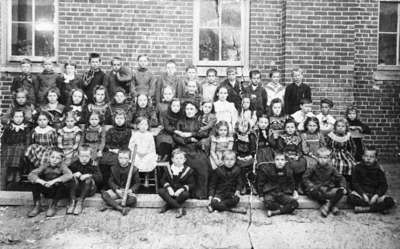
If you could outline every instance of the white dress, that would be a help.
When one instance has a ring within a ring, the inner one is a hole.
[[[320,126],[320,130],[324,135],[327,134],[333,130],[334,125],[336,121],[334,117],[329,114],[325,116],[321,113],[319,113],[316,117],[318,118]]]
[[[135,144],[137,145],[136,152],[135,161],[134,165],[138,168],[140,172],[149,172],[155,169],[157,162],[157,156],[155,146],[154,137],[150,131],[143,132],[137,131],[133,131],[129,144],[129,148],[132,152]]]
[[[234,103],[226,101],[222,102],[223,101],[215,101],[214,104],[215,114],[217,119],[217,123],[219,121],[224,121],[228,122],[229,126],[229,128],[231,135],[234,130],[235,125],[238,119],[238,113],[234,105]]]

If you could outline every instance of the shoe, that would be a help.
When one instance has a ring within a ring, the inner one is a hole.
[[[183,208],[179,208],[177,213],[176,218],[180,218],[184,216],[186,213],[185,209]]]
[[[28,217],[32,218],[37,216],[41,211],[41,206],[40,204],[36,204],[33,208],[28,214]]]
[[[209,213],[213,213],[215,211],[210,203],[207,207],[207,209]]]
[[[55,205],[51,205],[47,211],[46,214],[47,217],[51,217],[55,216],[56,212],[56,208]]]
[[[74,213],[75,206],[76,204],[76,201],[75,200],[71,200],[68,206],[67,205],[66,214],[69,215]]]
[[[76,206],[73,212],[74,215],[78,215],[82,213],[83,209],[83,201],[81,200],[77,202],[76,205]]]
[[[256,196],[258,195],[258,192],[256,188],[252,186],[252,194]]]
[[[232,208],[231,207],[230,212],[234,213],[245,214],[247,213],[247,210],[244,208],[238,207],[236,208]]]
[[[330,204],[326,203],[325,204],[321,206],[320,210],[321,214],[323,217],[327,217],[329,214],[329,205]]]
[[[240,192],[240,195],[244,195],[247,193],[247,189],[246,186],[243,186],[243,187]]]
[[[128,207],[123,207],[121,211],[122,215],[125,216],[129,213],[130,208]]]
[[[270,217],[277,215],[279,215],[281,213],[280,210],[267,210],[267,216]]]
[[[167,212],[169,210],[169,206],[167,205],[165,205],[160,209],[159,213],[161,214]]]
[[[331,208],[331,210],[332,214],[336,216],[340,214],[340,211],[338,207],[335,206]]]
[[[357,213],[367,213],[371,211],[371,208],[368,206],[363,207],[365,206],[355,206],[354,208],[354,212]]]

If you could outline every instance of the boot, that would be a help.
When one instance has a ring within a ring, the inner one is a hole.
[[[354,208],[354,212],[357,213],[367,213],[371,212],[371,208],[368,206],[355,206]]]
[[[252,194],[256,196],[258,195],[258,190],[257,192],[256,186],[255,188],[252,184],[251,189],[252,187]]]
[[[184,216],[186,214],[186,210],[182,207],[180,208],[179,208],[177,213],[176,218],[180,218]]]
[[[56,213],[56,211],[57,201],[53,200],[50,200],[49,208],[48,209],[46,213],[46,216],[49,217],[53,217]]]
[[[83,209],[83,200],[78,200],[78,203],[77,201],[76,206],[73,212],[74,215],[78,215],[82,213]]]
[[[67,205],[66,214],[68,215],[73,214],[75,208],[76,202],[76,200],[71,200],[68,206]]]
[[[168,205],[166,203],[161,209],[159,212],[161,214],[166,212],[170,209]]]
[[[32,218],[33,217],[37,216],[41,211],[41,203],[38,201],[34,203],[34,206],[32,210],[28,213],[28,217]]]
[[[240,192],[240,195],[245,195],[247,192],[247,187],[245,185],[241,188]]]
[[[229,212],[242,214],[246,214],[247,212],[248,211],[244,208],[236,207],[237,208],[232,208],[228,210]]]
[[[267,210],[267,216],[270,217],[281,214],[281,211],[279,210]]]
[[[129,212],[130,208],[128,207],[123,207],[120,211],[123,216],[126,216]]]
[[[212,203],[208,204],[207,209],[209,213],[213,213],[215,211],[211,204]]]
[[[330,203],[328,200],[325,204],[320,207],[320,211],[322,216],[325,217],[327,217],[329,214],[330,207]]]
[[[340,211],[338,207],[337,206],[333,206],[331,209],[331,213],[336,216],[339,215]]]

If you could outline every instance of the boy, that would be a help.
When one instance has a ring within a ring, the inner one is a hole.
[[[209,68],[206,72],[206,81],[204,82],[202,86],[202,90],[203,96],[202,96],[204,101],[213,101],[215,96],[218,85],[217,78],[217,71],[213,68]]]
[[[68,214],[73,214],[78,215],[82,212],[83,208],[83,204],[86,197],[93,196],[96,192],[98,186],[102,180],[102,176],[99,169],[97,165],[95,165],[91,159],[92,148],[86,145],[81,145],[78,150],[78,160],[72,163],[69,167],[73,174],[74,187],[70,189],[70,196],[71,200],[66,212]],[[77,199],[76,197],[78,193],[81,196]]]
[[[156,101],[156,106],[161,102],[162,98],[162,92],[164,88],[168,86],[172,88],[175,93],[176,97],[178,93],[183,94],[184,84],[180,77],[176,74],[177,69],[176,68],[176,62],[173,60],[168,60],[166,63],[166,72],[161,74],[161,75],[158,80],[156,87],[157,88],[155,93]]]
[[[38,83],[36,91],[37,101],[37,106],[43,105],[47,103],[47,94],[50,88],[57,88],[57,84],[56,82],[59,75],[54,70],[54,66],[53,62],[50,58],[46,58],[43,62],[43,66],[44,70],[38,76]]]
[[[304,132],[304,123],[307,117],[310,117],[315,116],[312,112],[312,104],[310,100],[308,99],[302,99],[300,102],[300,110],[297,111],[293,114],[291,116],[295,121],[296,122],[298,131],[302,132],[303,130]]]
[[[257,115],[259,118],[262,114],[266,114],[266,110],[268,99],[267,94],[264,88],[262,87],[261,82],[261,75],[260,71],[256,70],[252,70],[249,74],[251,82],[251,85],[243,89],[244,94],[248,94],[251,98],[251,102],[256,111]]]
[[[264,204],[267,211],[267,216],[270,217],[274,215],[285,214],[292,214],[299,205],[296,199],[292,196],[295,189],[295,184],[293,176],[293,171],[287,165],[287,161],[284,154],[280,153],[276,153],[275,156],[274,163],[266,163],[260,165],[258,175],[258,192],[264,200]]]
[[[329,113],[330,111],[333,107],[333,102],[329,99],[324,98],[320,100],[320,105],[321,113],[319,113],[316,117],[318,118],[320,126],[320,132],[324,135],[325,135],[332,131],[335,123],[336,122],[335,118],[331,115]]]
[[[228,67],[226,71],[227,75],[227,79],[226,79],[220,83],[220,86],[226,87],[228,91],[228,96],[227,101],[234,103],[236,109],[239,111],[241,110],[241,90],[240,83],[236,78],[236,68],[234,67]]]
[[[114,57],[111,61],[112,70],[106,75],[105,80],[105,84],[108,91],[108,95],[112,98],[115,94],[117,89],[120,88],[124,89],[125,93],[130,93],[131,87],[132,74],[129,68],[125,67],[122,66],[122,59],[119,57]]]
[[[195,81],[189,81],[186,83],[185,92],[181,98],[181,103],[183,103],[187,101],[191,101],[195,103],[198,106],[200,106],[201,98],[201,96],[197,87],[197,82]]]
[[[290,115],[294,113],[299,110],[300,106],[300,101],[303,99],[307,99],[311,101],[311,88],[307,85],[303,83],[303,73],[301,69],[300,68],[296,68],[292,70],[292,77],[293,83],[286,87],[284,98],[285,114]]]
[[[51,217],[56,214],[56,210],[57,202],[73,187],[72,174],[66,165],[62,164],[63,155],[62,151],[58,149],[54,149],[51,153],[49,157],[48,163],[43,163],[37,168],[30,172],[28,176],[28,180],[32,183],[32,189],[34,208],[28,213],[28,217],[34,217],[38,215],[41,211],[41,194],[50,199],[49,207],[46,213],[46,217]]]
[[[284,100],[285,88],[280,82],[280,77],[281,79],[280,72],[276,69],[272,69],[269,75],[271,79],[271,81],[267,84],[264,87],[267,93],[267,96],[268,100],[267,105],[270,106],[272,100],[276,98],[280,99],[283,101]]]
[[[331,151],[325,147],[321,147],[317,152],[318,158],[318,164],[314,167],[308,168],[303,176],[303,181],[305,188],[307,196],[314,200],[318,201],[322,206],[320,207],[321,215],[326,218],[330,212],[335,215],[339,214],[339,210],[336,205],[346,193],[346,181],[344,177],[332,166],[331,161]]]
[[[378,212],[387,213],[395,204],[393,198],[384,194],[387,192],[388,186],[385,174],[381,167],[377,161],[377,152],[375,148],[371,147],[366,147],[361,162],[355,166],[352,175],[352,182],[354,191],[351,192],[348,197],[348,201],[350,205],[354,206],[355,213],[370,212]]]
[[[93,92],[94,88],[98,85],[105,85],[106,76],[104,72],[102,71],[100,67],[101,61],[100,54],[96,53],[91,53],[89,56],[89,61],[90,67],[89,71],[85,72],[83,76],[83,82],[82,89],[85,93],[88,99],[89,103],[94,103]]]
[[[176,218],[182,218],[186,213],[186,211],[182,205],[190,196],[190,191],[194,188],[195,182],[192,169],[185,165],[186,159],[185,154],[186,153],[179,149],[175,149],[172,153],[172,165],[167,167],[167,170],[165,170],[161,180],[161,185],[164,187],[160,189],[158,193],[160,196],[166,203],[160,211],[160,213],[164,213],[169,209],[173,208],[178,210]]]
[[[188,83],[192,81],[196,83],[196,87],[198,95],[201,96],[202,96],[202,86],[200,82],[199,81],[197,73],[197,68],[193,65],[189,65],[186,69],[186,77],[183,82],[184,88],[178,90],[183,90],[183,92],[177,92],[176,95],[177,98],[182,98],[185,93],[186,92],[187,92]]]
[[[132,165],[133,169],[132,178],[131,183],[129,187],[127,200],[125,208],[121,204],[125,189],[128,177],[130,162],[131,152],[127,149],[123,149],[118,151],[118,159],[115,163],[111,168],[111,172],[110,176],[108,180],[108,184],[110,188],[106,191],[102,190],[102,198],[104,202],[112,208],[122,213],[123,216],[127,215],[129,211],[129,207],[135,207],[137,200],[135,192],[136,193],[140,186],[140,182],[139,173],[138,169]]]
[[[240,169],[236,164],[236,153],[231,150],[224,151],[222,158],[223,165],[215,169],[211,178],[209,197],[210,204],[208,206],[209,213],[215,210],[222,211],[227,211],[246,214],[246,210],[242,209],[235,208],[241,199],[239,198],[240,188],[243,186]]]
[[[37,77],[31,73],[31,68],[32,62],[28,59],[26,58],[21,60],[20,64],[21,70],[21,74],[14,78],[11,86],[11,90],[12,92],[16,92],[18,88],[23,88],[27,90],[28,94],[27,97],[30,104],[36,105],[36,89],[38,89],[39,85]]]
[[[157,80],[155,76],[149,71],[148,67],[149,61],[148,56],[143,54],[144,55],[139,55],[137,59],[138,67],[136,71],[134,72],[131,85],[131,93],[133,97],[135,97],[141,93],[145,93],[152,101],[151,103],[154,103],[155,92]]]

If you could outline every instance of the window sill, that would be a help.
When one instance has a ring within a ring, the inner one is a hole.
[[[198,76],[202,76],[200,77],[206,76],[206,71],[211,68],[215,69],[217,72],[217,76],[220,77],[225,77],[227,68],[230,67],[240,68],[241,69],[237,70],[237,74],[238,76],[242,76],[242,73],[239,72],[241,71],[243,72],[243,76],[248,77],[249,75],[249,71],[246,67],[242,66],[222,66],[204,65],[197,65],[197,70]]]
[[[18,63],[8,63],[10,64],[0,65],[0,73],[20,73],[21,71],[20,64]],[[40,63],[32,63],[31,72],[36,74],[37,73],[41,73],[43,70],[42,64]],[[54,69],[56,72],[60,72],[59,68],[58,67],[54,67]]]
[[[391,69],[386,66],[383,68],[378,66],[378,70],[373,73],[373,77],[375,81],[400,81],[400,67],[392,67]]]

